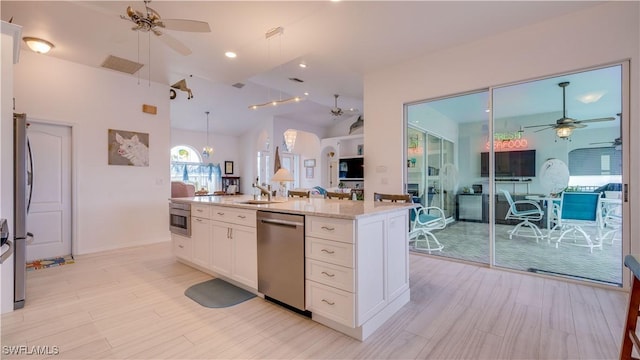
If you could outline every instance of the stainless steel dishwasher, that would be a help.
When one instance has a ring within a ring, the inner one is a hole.
[[[305,311],[305,280],[304,225],[304,216],[262,211],[257,211],[258,283],[258,291],[268,298],[287,305],[303,312]]]

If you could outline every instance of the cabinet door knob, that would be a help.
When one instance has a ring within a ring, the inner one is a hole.
[[[178,247],[182,249],[183,248],[185,247],[182,245],[178,245]]]

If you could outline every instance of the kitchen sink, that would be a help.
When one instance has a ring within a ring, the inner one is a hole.
[[[260,204],[264,204],[281,203],[286,202],[286,200],[282,200],[278,199],[279,200],[274,199],[270,200],[260,199],[251,199],[247,200],[244,200],[238,201],[235,203],[244,204],[254,204],[258,205]]]

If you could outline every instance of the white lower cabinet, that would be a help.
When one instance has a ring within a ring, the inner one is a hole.
[[[193,249],[192,262],[204,268],[210,268],[211,262],[210,256],[211,252],[210,249],[211,245],[210,226],[210,219],[192,217],[192,236],[191,234]]]
[[[256,232],[255,211],[247,210],[227,209],[212,207],[212,215],[213,219],[221,219],[225,221],[211,220],[211,271],[239,282],[253,289],[257,289],[257,237]]]
[[[231,277],[232,269],[232,260],[231,256],[232,252],[232,242],[228,232],[230,231],[229,224],[216,221],[211,221],[211,245],[212,243],[211,252],[211,257],[212,261],[210,269],[220,275]]]
[[[192,242],[191,238],[186,237],[176,234],[172,234],[173,251],[175,256],[183,260],[192,261]]]
[[[408,267],[408,243],[406,235],[408,231],[408,211],[400,211],[352,220],[307,216],[305,225],[306,281],[306,308],[311,312],[350,328],[361,328],[371,319],[385,312],[385,308],[402,294],[406,294],[409,288]]]
[[[257,237],[256,228],[247,226],[235,225],[231,227],[230,234],[232,242],[232,278],[252,288],[257,289]]]

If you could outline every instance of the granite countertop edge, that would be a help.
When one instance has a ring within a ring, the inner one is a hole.
[[[404,209],[408,210],[419,206],[419,204],[407,203],[397,203],[330,199],[314,198],[291,198],[277,202],[266,204],[248,204],[243,202],[253,199],[252,196],[241,195],[231,196],[201,196],[181,198],[170,198],[169,201],[196,204],[204,204],[234,208],[305,215],[309,215],[352,220],[383,214],[389,212],[394,212],[400,209]]]

